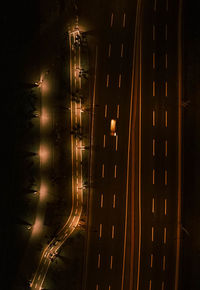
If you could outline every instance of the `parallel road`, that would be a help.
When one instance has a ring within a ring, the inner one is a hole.
[[[34,275],[33,279],[31,283],[31,289],[41,289],[44,282],[49,267],[53,259],[55,258],[58,251],[62,245],[71,234],[78,225],[82,213],[83,199],[83,187],[84,189],[82,178],[82,157],[84,146],[81,139],[78,139],[76,135],[71,135],[71,143],[72,165],[72,206],[70,215],[67,220],[65,224],[43,251],[38,267]],[[78,66],[80,69],[81,57],[80,47],[76,47],[73,45],[75,41],[76,36],[79,35],[78,23],[77,23],[72,31],[69,31],[70,47],[70,81],[71,91],[73,94],[76,90],[81,88],[81,78],[79,78],[79,73],[77,69]],[[81,101],[77,102],[71,101],[71,130],[79,124],[82,125],[82,116],[81,118],[82,110]],[[63,189],[64,193],[67,189]]]

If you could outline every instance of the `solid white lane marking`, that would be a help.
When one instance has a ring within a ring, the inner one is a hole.
[[[156,11],[157,5],[157,0],[154,0],[154,11]]]
[[[152,198],[152,213],[156,212],[155,211],[155,200],[156,199]]]
[[[163,271],[165,271],[166,267],[166,258],[167,257],[163,256]]]
[[[166,0],[166,10],[168,13],[168,0]]]
[[[153,81],[153,97],[155,97],[155,81]]]
[[[167,157],[168,153],[168,142],[169,141],[165,140],[165,157]]]
[[[107,117],[107,103],[105,106],[104,115],[106,119]]]
[[[116,226],[112,225],[112,239],[114,239],[115,231],[115,227]]]
[[[103,208],[103,194],[101,194],[101,208]]]
[[[167,98],[168,94],[168,84],[166,80],[165,82],[165,95]]]
[[[154,240],[154,227],[152,227],[152,243]]]
[[[152,30],[153,37],[153,41],[155,41],[155,25],[153,25],[153,32]]]
[[[115,165],[114,172],[114,178],[118,177],[117,176],[117,165]]]
[[[111,44],[109,42],[108,53],[108,57],[112,56],[111,55]]]
[[[121,74],[119,74],[119,78],[118,87],[121,88]]]
[[[164,231],[164,244],[166,244],[166,237],[167,231],[165,226]]]
[[[119,113],[120,105],[118,103],[117,108],[117,117],[119,120]]]
[[[104,164],[102,164],[102,178],[104,178]]]
[[[155,155],[155,139],[153,139],[153,153],[152,153],[154,157]]]
[[[126,22],[126,14],[124,12],[123,17],[123,28],[125,28]]]
[[[153,110],[153,127],[155,127],[155,110]]]
[[[165,25],[165,40],[169,39],[168,38],[168,27],[166,23]]]
[[[118,149],[118,135],[116,135],[116,145],[115,148],[117,152]]]
[[[151,254],[150,266],[152,269],[153,265],[153,254]]]
[[[98,270],[100,267],[101,257],[99,252],[98,257]]]
[[[155,169],[153,169],[153,174],[152,175],[153,179],[152,182],[154,186],[155,183]]]
[[[106,81],[106,86],[108,89],[109,85],[109,74],[107,74]]]
[[[113,265],[113,256],[111,256],[110,259],[110,269],[112,269]]]
[[[152,280],[150,280],[149,283],[149,290],[153,289],[152,288]]]
[[[153,69],[155,69],[155,52],[153,52]]]
[[[169,68],[168,67],[168,55],[169,54],[165,53],[165,69]]]
[[[103,237],[102,236],[102,224],[100,224],[99,229],[99,238]]]
[[[106,135],[104,133],[104,137],[103,146],[105,149],[106,139]]]
[[[116,197],[114,193],[113,198],[113,208],[115,208]]]
[[[165,199],[165,215],[167,215],[167,199]]]
[[[114,26],[113,25],[113,22],[114,14],[112,12],[111,16],[110,27]]]
[[[122,42],[121,45],[121,49],[120,56],[122,59],[124,52],[124,46]]]
[[[167,129],[168,125],[168,113],[169,112],[165,111],[165,126]]]
[[[165,170],[165,185],[169,184],[168,183],[168,173],[166,169]]]
[[[164,290],[164,281],[162,281],[162,290]]]

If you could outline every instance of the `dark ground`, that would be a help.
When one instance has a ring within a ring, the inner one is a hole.
[[[16,234],[16,214],[18,210],[16,204],[17,195],[18,193],[15,186],[19,183],[19,173],[19,169],[23,162],[16,153],[20,149],[24,150],[22,141],[24,134],[27,133],[27,127],[25,113],[30,108],[26,101],[22,103],[21,96],[25,92],[19,88],[20,75],[24,68],[24,63],[26,58],[26,54],[30,48],[32,40],[37,35],[39,27],[38,24],[38,5],[37,1],[22,1],[18,2],[2,2],[1,25],[1,70],[2,74],[1,81],[1,151],[2,154],[1,159],[1,216],[1,241],[2,245],[1,266],[1,271],[2,289],[11,289],[12,280],[16,273],[17,266],[19,261],[16,259],[17,253],[15,232]]]
[[[199,11],[200,6],[197,1],[184,1],[184,43],[183,56],[184,72],[183,77],[184,99],[185,101],[189,100],[188,106],[183,111],[183,177],[182,218],[182,225],[185,230],[182,230],[182,242],[181,271],[181,290],[196,290],[200,289],[200,277],[199,273],[200,259],[200,196],[199,192],[200,184],[200,180],[199,176],[200,172],[200,132],[199,128],[200,122],[200,68],[200,34]],[[184,231],[187,230],[188,234]]]
[[[19,147],[21,138],[24,133],[23,124],[20,120],[18,113],[19,104],[16,100],[16,88],[24,69],[24,63],[26,59],[26,54],[29,50],[33,38],[37,36],[39,26],[38,1],[25,1],[1,4],[1,70],[3,74],[1,77],[1,190],[1,248],[1,281],[3,278],[5,287],[0,289],[11,289],[10,284],[16,273],[17,264],[16,255],[16,244],[13,238],[15,232],[16,214],[16,207],[14,203],[16,199],[16,193],[14,185],[16,184],[16,171],[19,167],[18,160],[16,156],[16,146]],[[200,196],[199,192],[200,184],[200,180],[199,176],[200,170],[200,132],[199,128],[200,120],[200,84],[199,80],[200,72],[200,39],[199,8],[198,1],[188,1],[184,0],[184,11],[184,99],[191,101],[184,110],[183,119],[183,163],[184,167],[183,174],[183,193],[182,226],[188,231],[189,235],[183,230],[182,233],[181,272],[181,290],[200,290],[199,266],[200,262]]]

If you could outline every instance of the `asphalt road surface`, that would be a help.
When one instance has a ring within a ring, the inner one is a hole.
[[[101,3],[101,19],[99,19],[99,29],[97,50],[97,66],[95,79],[94,94],[95,103],[100,106],[95,109],[94,126],[94,145],[92,178],[93,184],[90,196],[90,208],[86,278],[84,289],[150,289],[177,289],[179,274],[180,216],[180,199],[181,183],[180,174],[181,162],[180,158],[181,150],[180,140],[181,136],[180,109],[181,83],[180,68],[180,3],[176,1],[152,1],[137,1],[141,7],[142,15],[134,2],[111,1],[109,4]],[[126,252],[127,234],[127,208],[129,200],[127,193],[131,182],[135,184],[130,194],[135,198],[135,212],[129,212],[128,217],[133,216],[133,233],[131,242],[133,249]],[[135,143],[135,152],[129,155],[130,128],[129,123],[130,119],[132,128],[131,132],[134,142],[138,142],[138,148]],[[117,120],[116,136],[110,136],[110,124],[112,118]],[[138,129],[133,130],[135,102],[137,106]],[[130,161],[130,169],[135,168],[134,182],[129,177],[128,165]],[[126,258],[130,254],[132,266],[130,271],[126,267]],[[126,270],[130,272],[130,281],[124,281],[128,278]]]

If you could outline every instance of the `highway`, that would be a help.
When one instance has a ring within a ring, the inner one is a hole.
[[[181,80],[181,1],[138,1],[134,3],[123,1],[112,1],[107,5],[101,4],[101,19],[99,23],[97,66],[93,96],[99,107],[94,109],[93,130],[93,148],[91,179],[93,185],[90,191],[90,201],[88,231],[87,264],[83,289],[131,289],[163,289],[178,289],[179,271],[181,208]],[[110,135],[110,119],[117,119],[117,129],[115,137]]]
[[[94,57],[91,71],[92,77],[91,157],[89,198],[88,203],[87,240],[82,290],[121,289],[178,290],[180,245],[181,159],[181,25],[180,2],[167,0],[113,1],[101,1],[101,5],[93,10],[96,20]],[[72,162],[72,210],[67,222],[58,234],[43,252],[39,265],[31,284],[32,289],[41,289],[51,261],[56,255],[58,250],[78,224],[82,211],[83,191],[82,168],[82,150],[85,146],[76,134],[71,134]],[[70,32],[70,76],[72,93],[81,88],[81,80],[78,76],[81,68],[80,55],[80,47],[74,47],[73,43],[79,33],[78,23]],[[72,132],[81,122],[81,100],[71,102],[71,126]],[[111,119],[116,121],[115,134],[111,134]]]

